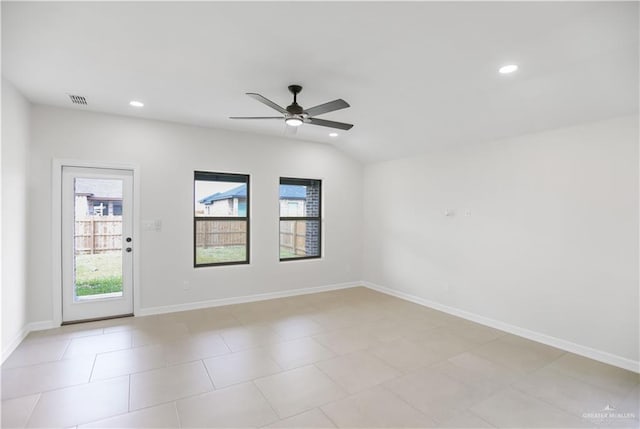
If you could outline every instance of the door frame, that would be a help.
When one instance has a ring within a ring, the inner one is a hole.
[[[62,323],[62,239],[62,173],[63,167],[97,168],[110,169],[121,169],[133,171],[133,209],[132,238],[137,250],[133,253],[133,306],[134,316],[140,313],[140,253],[142,248],[140,238],[140,166],[136,163],[130,163],[52,158],[51,192],[52,191],[51,211],[52,287],[53,323],[54,327],[59,327]]]

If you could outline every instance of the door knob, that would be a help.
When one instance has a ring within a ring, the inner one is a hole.
[[[127,251],[125,252],[131,252],[132,250],[132,248],[131,247],[127,247],[125,250]]]
[[[132,240],[132,238],[131,237],[127,237],[126,240],[126,242],[131,242]]]

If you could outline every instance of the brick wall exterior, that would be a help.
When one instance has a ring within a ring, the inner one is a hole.
[[[319,222],[312,221],[308,221],[306,226],[305,249],[307,256],[319,256],[320,234],[320,227]],[[307,216],[320,216],[320,186],[306,186],[306,208]]]

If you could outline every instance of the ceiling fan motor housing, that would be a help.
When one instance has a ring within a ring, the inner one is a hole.
[[[287,112],[293,115],[300,115],[303,113],[303,109],[301,106],[294,102],[286,108]]]

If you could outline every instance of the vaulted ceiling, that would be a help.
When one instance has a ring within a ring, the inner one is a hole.
[[[479,144],[496,139],[638,112],[638,2],[629,2],[272,2],[42,2],[2,2],[2,73],[34,103],[180,122],[332,144],[364,162],[400,158],[448,145],[467,143]],[[292,100],[286,86],[295,82],[305,87],[298,100],[305,108],[341,97],[351,104],[351,108],[327,114],[322,118],[353,123],[356,127],[331,139],[328,128],[303,125],[295,136],[286,135],[283,121],[231,121],[228,116],[269,116],[276,113],[243,93],[256,91],[285,107]],[[511,62],[519,65],[518,72],[501,76],[496,69]],[[83,95],[88,100],[88,106],[72,105],[67,94]],[[127,103],[134,99],[144,101],[144,108],[133,108]]]

